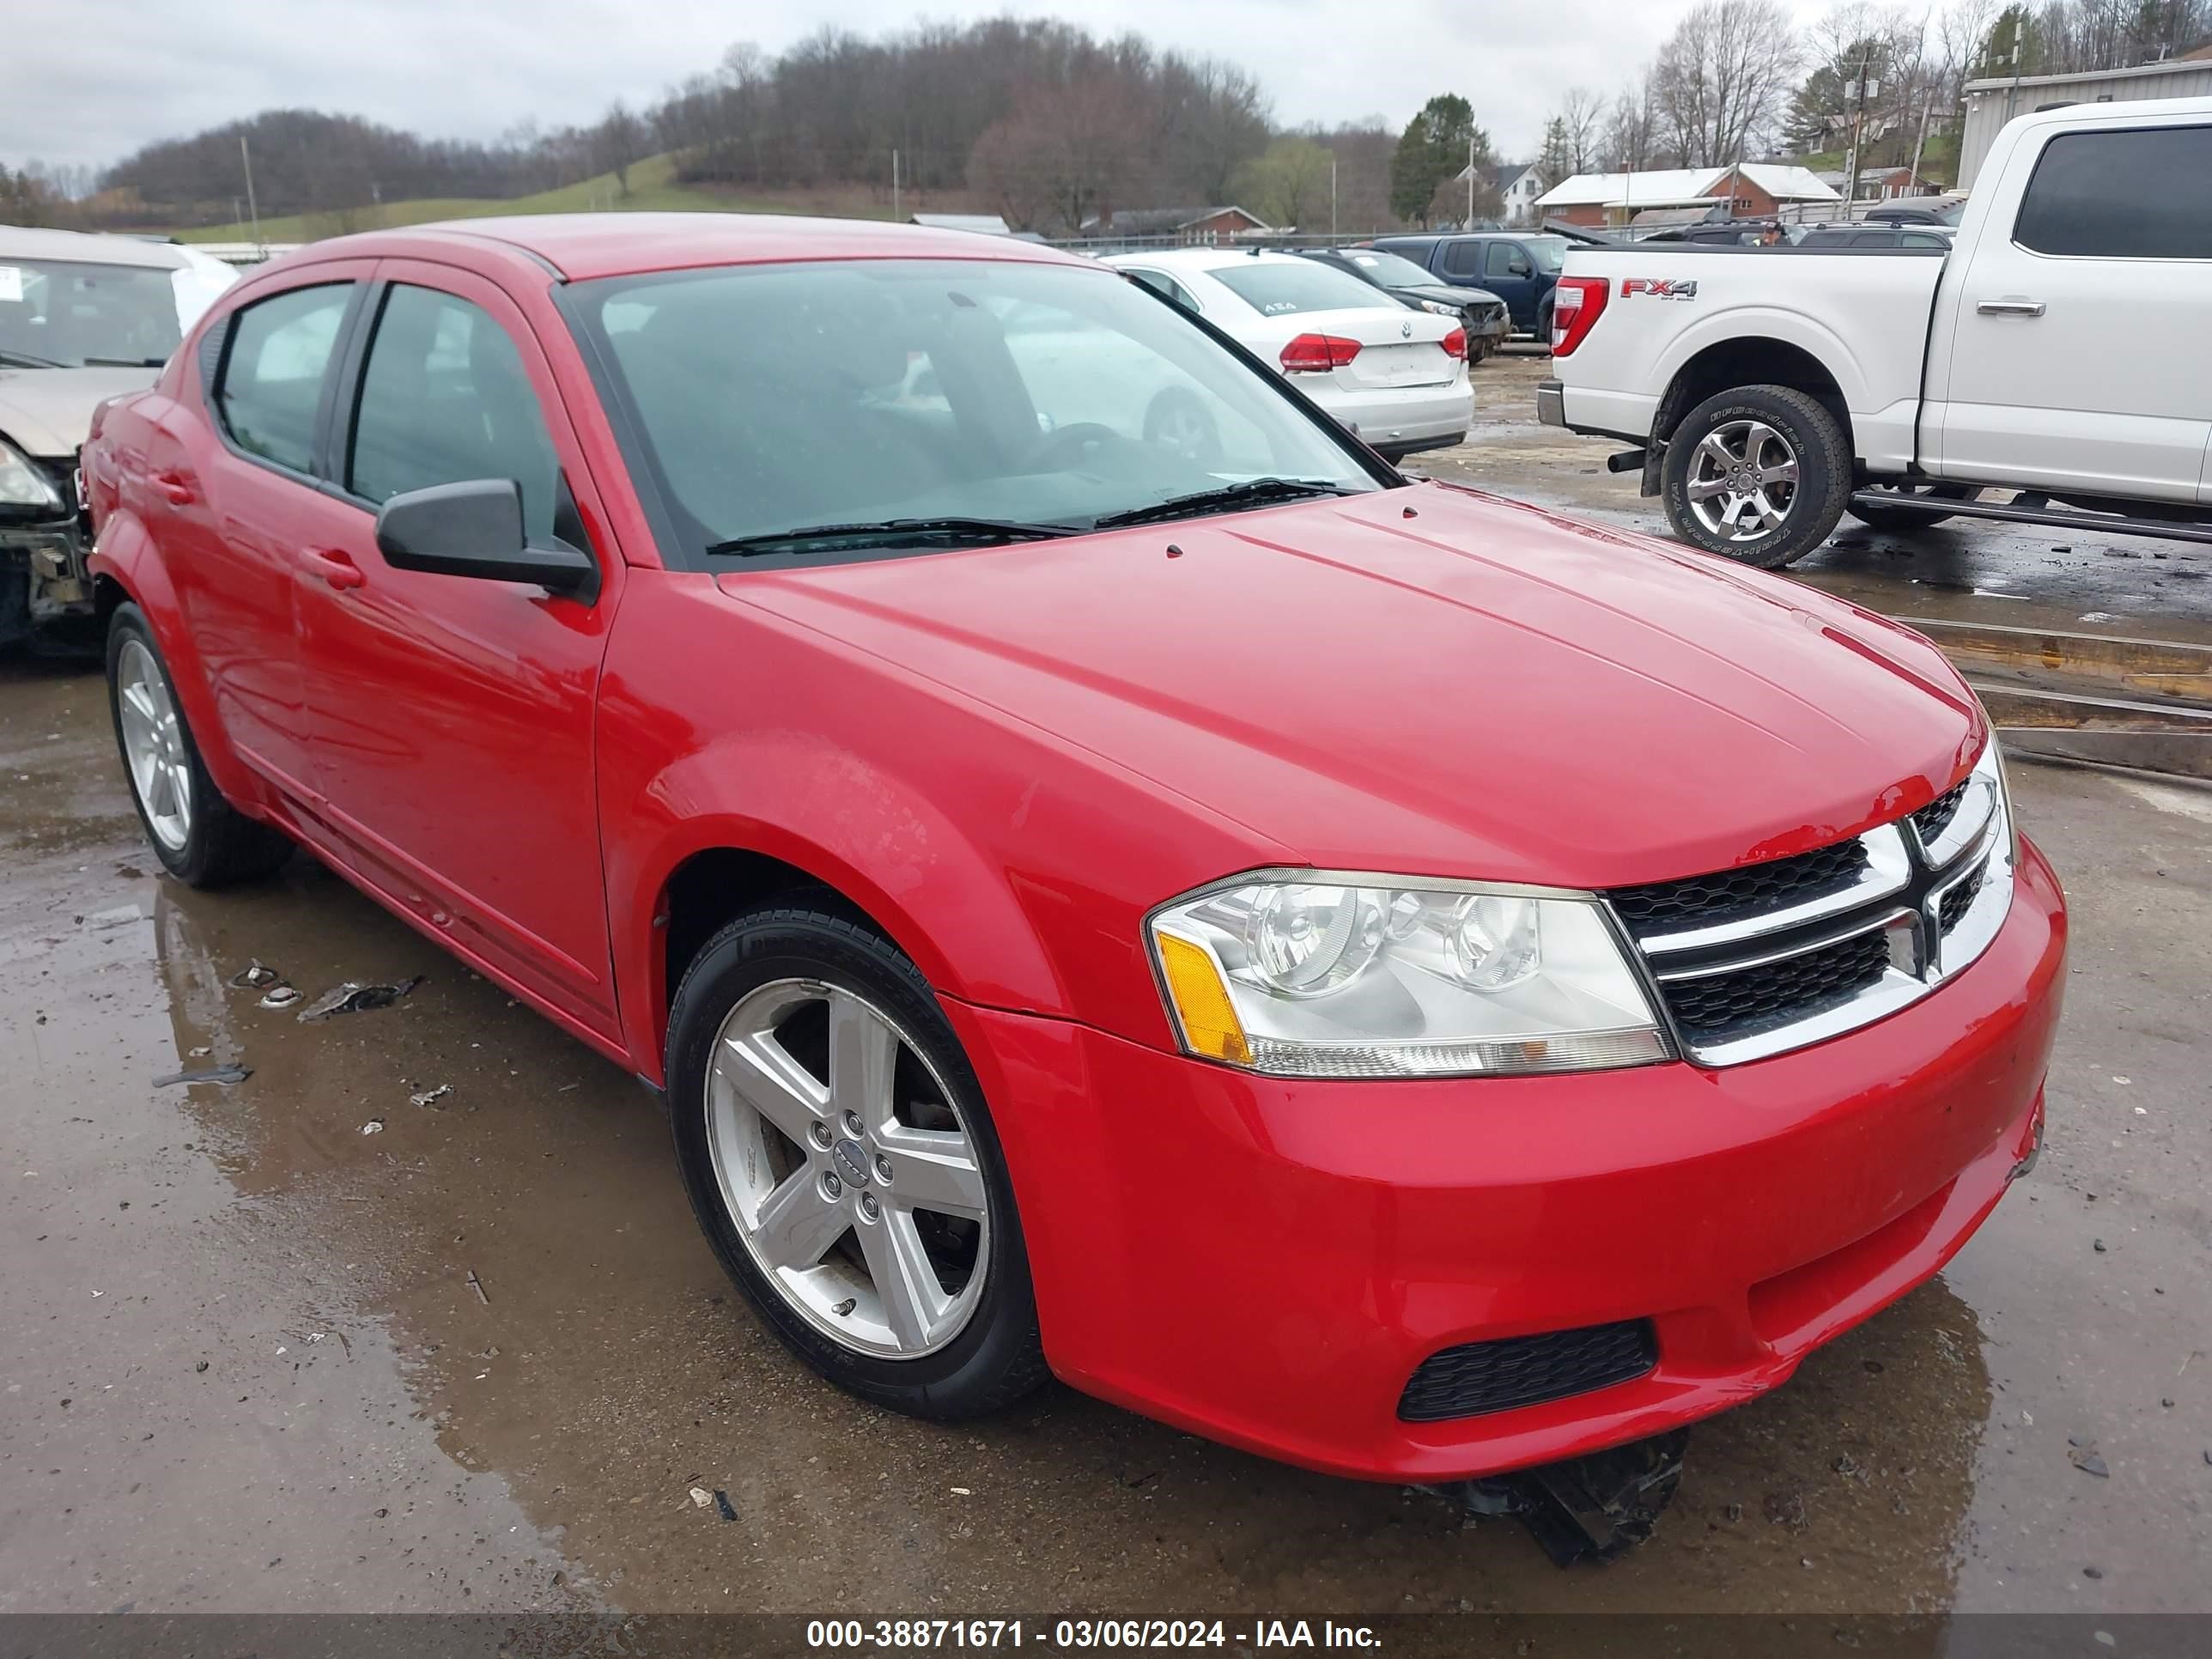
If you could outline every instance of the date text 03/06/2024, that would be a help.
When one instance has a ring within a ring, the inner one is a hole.
[[[888,1650],[1010,1648],[1029,1647],[1072,1649],[1221,1648],[1231,1643],[1258,1648],[1322,1648],[1375,1650],[1382,1644],[1371,1626],[1297,1619],[1258,1620],[1231,1627],[1219,1620],[1063,1618],[1048,1621],[1013,1619],[939,1619],[809,1620],[805,1638],[808,1648],[829,1650]]]

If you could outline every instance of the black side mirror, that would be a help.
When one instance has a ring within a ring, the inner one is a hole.
[[[458,576],[536,584],[587,604],[595,601],[600,587],[599,569],[592,556],[566,544],[532,545],[526,538],[520,488],[512,479],[483,479],[434,486],[393,495],[381,506],[375,523],[375,539],[380,553],[393,568]]]

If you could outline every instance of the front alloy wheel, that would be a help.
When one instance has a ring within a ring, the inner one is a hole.
[[[830,892],[808,888],[735,919],[698,948],[671,1004],[667,1056],[668,1096],[680,1169],[697,1218],[726,1270],[774,1334],[822,1375],[862,1397],[900,1411],[944,1420],[979,1416],[1011,1404],[1048,1376],[1013,1185],[975,1069],[935,994],[913,962]]]
[[[718,1036],[706,1085],[708,1137],[718,1182],[742,1242],[767,1280],[793,1310],[833,1341],[860,1353],[903,1358],[932,1353],[954,1339],[973,1315],[987,1280],[990,1219],[989,1192],[951,1093],[889,1014],[860,995],[820,981],[790,978],[760,986],[732,1007]]]

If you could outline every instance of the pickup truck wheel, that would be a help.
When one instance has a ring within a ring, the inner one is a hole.
[[[141,823],[156,854],[169,872],[195,888],[216,887],[268,874],[282,865],[293,851],[292,843],[275,829],[245,816],[225,799],[207,771],[143,613],[134,603],[118,606],[110,621],[106,653],[108,693],[118,742]]]
[[[998,1411],[1048,1376],[1012,1184],[975,1073],[927,981],[912,963],[872,930],[848,918],[795,902],[739,917],[708,942],[684,975],[672,1007],[666,1076],[679,1164],[696,1214],[724,1267],[775,1335],[823,1377],[872,1402],[920,1417],[952,1420]]]
[[[1763,568],[1780,568],[1825,541],[1837,526],[1850,495],[1850,453],[1843,432],[1833,416],[1812,398],[1790,387],[1757,386],[1728,390],[1701,403],[1684,419],[1668,442],[1662,470],[1662,497],[1670,523],[1679,537],[1704,550]]]
[[[1952,517],[1950,514],[1853,504],[1847,508],[1850,515],[1873,528],[1885,532],[1903,532],[1941,524]],[[1978,499],[1984,492],[1982,487],[1952,483],[1903,485],[1893,492],[1899,495],[1930,500],[1970,501]]]

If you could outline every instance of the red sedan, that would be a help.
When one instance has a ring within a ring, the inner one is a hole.
[[[1203,321],[1094,264],[1010,240],[852,223],[631,216],[489,222],[343,238],[274,263],[227,293],[149,390],[107,404],[85,457],[118,737],[151,842],[173,875],[208,885],[266,872],[296,844],[665,1095],[684,1179],[713,1248],[769,1326],[826,1377],[894,1408],[951,1418],[1002,1407],[1047,1376],[1268,1455],[1356,1476],[1428,1481],[1509,1469],[1652,1433],[1743,1401],[1942,1266],[2036,1152],[2065,940],[2059,884],[2014,827],[1992,734],[1973,696],[1925,640],[1815,592],[1723,562],[1395,472]]]

